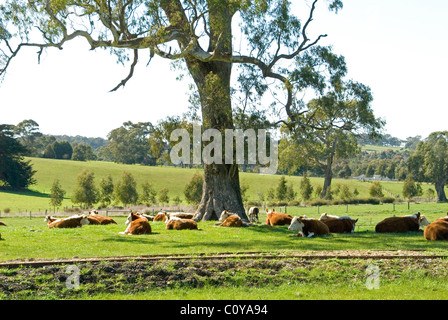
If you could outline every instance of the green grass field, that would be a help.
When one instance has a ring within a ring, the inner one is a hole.
[[[436,266],[431,263],[402,260],[375,261],[381,268],[381,289],[367,290],[365,284],[365,268],[370,262],[354,258],[349,260],[333,259],[321,260],[310,263],[291,261],[260,260],[249,262],[231,260],[221,269],[213,265],[198,269],[199,260],[181,264],[165,263],[144,265],[139,277],[131,281],[126,273],[111,276],[105,270],[118,267],[104,263],[82,266],[82,274],[95,279],[83,284],[79,290],[70,291],[63,286],[64,270],[60,267],[29,269],[0,269],[0,283],[18,284],[20,288],[13,294],[0,290],[0,299],[237,299],[446,299],[448,259],[439,259]],[[386,217],[410,214],[418,211],[432,221],[447,214],[448,205],[444,203],[423,202],[374,205],[350,205],[280,208],[295,216],[304,215],[316,219],[324,212],[336,215],[348,215],[359,221],[353,234],[333,234],[312,238],[295,238],[286,226],[271,227],[264,224],[266,214],[261,214],[261,223],[249,228],[222,228],[214,226],[215,221],[199,222],[199,230],[167,231],[163,222],[151,222],[152,235],[126,236],[118,233],[125,230],[125,216],[115,216],[118,225],[90,226],[74,229],[49,229],[41,216],[9,216],[2,214],[0,220],[8,225],[0,228],[1,237],[6,240],[0,241],[0,261],[23,259],[51,259],[81,257],[131,256],[162,254],[186,254],[236,252],[263,252],[288,254],[298,252],[356,250],[422,250],[429,253],[448,254],[448,242],[441,241],[433,242],[425,240],[421,231],[402,234],[378,234],[374,232],[375,224]],[[80,162],[32,158],[38,183],[28,192],[0,192],[0,209],[10,207],[12,212],[32,210],[48,206],[48,193],[53,179],[58,178],[68,193],[64,205],[71,206],[69,198],[78,173],[87,167],[93,171],[97,180],[109,173],[117,180],[125,169],[134,174],[138,184],[149,180],[157,189],[168,187],[172,196],[178,195],[183,199],[183,187],[196,170],[167,167],[152,167],[121,165],[104,162]],[[249,199],[257,200],[257,192],[266,192],[269,187],[277,183],[279,176],[265,176],[241,172],[241,180],[249,186]],[[346,183],[360,191],[360,196],[367,196],[368,182],[335,179],[333,183]],[[383,187],[391,193],[400,193],[400,182],[386,182]],[[287,181],[293,183],[298,190],[301,177],[287,177]],[[164,275],[163,282],[153,280],[153,274]],[[311,178],[314,185],[322,183],[321,178]]]
[[[32,162],[35,173],[36,184],[31,186],[29,191],[10,191],[0,190],[0,214],[8,208],[11,213],[20,212],[44,212],[51,209],[49,203],[49,194],[52,183],[55,179],[59,179],[62,187],[66,192],[65,198],[60,208],[73,206],[70,199],[76,180],[77,175],[84,169],[88,169],[95,173],[95,182],[99,183],[100,179],[109,174],[113,177],[114,182],[118,181],[125,170],[132,173],[137,183],[138,191],[146,180],[152,184],[156,190],[168,187],[170,200],[178,196],[185,205],[184,186],[199,169],[188,169],[172,167],[155,167],[136,165],[127,165],[108,162],[94,161],[81,162],[77,161],[36,158],[28,158]],[[259,201],[258,193],[262,193],[266,196],[269,188],[275,187],[280,179],[280,175],[262,175],[254,173],[248,173],[240,172],[241,183],[248,186],[247,197],[249,201]],[[369,196],[369,182],[363,182],[356,180],[333,179],[333,186],[340,184],[347,184],[352,192],[356,187],[360,198]],[[402,182],[382,182],[384,192],[386,196],[393,195],[401,195]],[[291,183],[297,192],[299,188],[302,177],[293,176],[286,176],[287,184]],[[316,178],[312,177],[311,182],[314,187],[323,185],[323,178]],[[427,184],[423,184],[424,191],[434,186]]]

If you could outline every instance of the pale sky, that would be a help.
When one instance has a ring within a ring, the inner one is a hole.
[[[448,0],[344,0],[344,8],[336,15],[327,11],[325,3],[321,0],[310,30],[310,36],[326,33],[327,37],[320,44],[333,46],[334,52],[345,56],[349,71],[349,77],[371,87],[374,99],[372,106],[376,116],[386,120],[386,133],[402,139],[418,135],[426,138],[431,132],[448,129],[448,105],[446,97],[448,86]],[[176,80],[177,72],[171,70],[169,62],[157,57],[146,67],[149,52],[141,51],[139,64],[132,78],[123,89],[109,93],[128,73],[128,68],[116,63],[116,58],[104,50],[90,51],[87,43],[81,39],[66,44],[63,50],[51,49],[46,51],[38,65],[36,49],[23,50],[14,60],[9,69],[4,82],[0,84],[0,123],[16,124],[25,119],[33,119],[39,124],[41,133],[59,135],[63,134],[105,138],[109,132],[126,121],[156,123],[167,116],[186,112],[188,104],[187,82]],[[305,12],[299,17],[307,18],[309,12]]]

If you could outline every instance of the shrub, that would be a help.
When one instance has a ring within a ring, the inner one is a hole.
[[[320,206],[329,205],[333,202],[332,201],[323,199],[318,199],[313,201],[309,204],[312,206]]]
[[[3,212],[6,213],[10,213],[10,208],[4,208]]]
[[[381,200],[382,203],[393,203],[395,202],[395,198],[393,197],[382,197]]]
[[[296,200],[291,200],[293,201],[288,202],[288,206],[300,206],[301,202],[300,204],[300,201]]]

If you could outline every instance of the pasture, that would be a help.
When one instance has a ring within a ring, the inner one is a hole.
[[[125,229],[125,216],[113,217],[118,224],[104,225],[89,225],[74,229],[48,229],[42,217],[35,218],[19,217],[1,218],[7,227],[0,227],[0,232],[5,240],[0,241],[0,261],[22,260],[57,259],[121,256],[128,257],[126,262],[115,263],[109,262],[80,264],[82,284],[78,290],[66,290],[63,280],[67,277],[64,265],[35,268],[0,268],[0,279],[18,286],[13,296],[0,290],[1,299],[132,299],[353,299],[446,299],[448,259],[409,260],[405,259],[368,260],[356,258],[358,253],[376,254],[386,250],[418,251],[424,255],[435,254],[445,256],[448,251],[448,241],[425,241],[422,232],[410,232],[402,234],[378,234],[374,232],[374,224],[386,217],[411,213],[403,206],[391,211],[392,205],[361,205],[357,206],[342,206],[320,207],[330,214],[347,214],[360,220],[354,234],[333,234],[312,238],[289,237],[294,233],[288,230],[288,226],[268,226],[264,223],[266,214],[259,215],[261,223],[251,227],[235,228],[215,227],[215,221],[198,222],[199,230],[165,230],[165,222],[151,222],[152,233],[148,235],[131,236],[118,234]],[[292,256],[288,259],[262,259],[241,260],[236,256],[223,261],[201,260],[201,254],[238,253],[257,252],[269,255]],[[147,255],[173,255],[177,254],[197,255],[197,259],[182,261],[165,261],[143,262],[133,261],[132,257]],[[335,258],[310,261],[292,258],[295,253],[311,254],[345,252],[355,253],[352,260]],[[366,289],[366,268],[373,264],[381,269],[381,287],[375,291]],[[417,208],[431,221],[446,214],[446,204],[433,204]],[[318,218],[317,208],[286,208],[292,214]],[[420,288],[430,288],[429,292],[423,298],[419,293]],[[15,283],[10,277],[17,278]]]
[[[347,215],[358,220],[354,234],[332,234],[311,238],[290,237],[294,234],[287,226],[272,227],[265,224],[266,215],[263,210],[260,216],[260,223],[250,227],[238,228],[215,227],[215,221],[198,222],[199,230],[166,230],[164,222],[150,222],[152,234],[133,236],[118,234],[125,230],[125,216],[111,216],[117,221],[116,225],[89,225],[74,229],[48,229],[43,215],[21,216],[2,214],[0,218],[7,226],[0,226],[0,264],[9,261],[33,261],[56,259],[126,257],[126,262],[75,263],[81,269],[81,287],[72,291],[65,287],[66,266],[0,268],[0,299],[245,299],[418,299],[447,299],[448,258],[411,259],[361,259],[358,254],[378,254],[385,251],[404,252],[417,252],[422,255],[448,255],[448,241],[426,241],[422,232],[410,232],[402,234],[376,234],[374,228],[375,224],[387,217],[405,215],[420,211],[430,222],[447,214],[448,204],[424,202],[409,204],[405,203],[370,205],[348,205],[309,207],[288,207],[280,209],[292,215],[318,218],[322,212],[340,216]],[[42,159],[32,159],[38,172],[36,185],[28,192],[0,192],[0,210],[8,206],[12,212],[33,210],[48,204],[48,194],[52,181],[58,177],[67,193],[63,206],[71,206],[70,197],[77,173],[87,167],[94,171],[96,180],[111,172],[115,182],[125,169],[134,174],[138,184],[150,180],[156,189],[169,187],[171,197],[178,195],[182,198],[183,186],[197,170],[166,167],[143,167],[100,162],[82,162]],[[278,181],[279,176],[262,176],[257,174],[241,173],[241,180],[249,186],[249,200],[256,200],[258,191],[265,192]],[[381,282],[380,288],[375,290],[366,289],[366,268],[372,265],[379,266]],[[215,255],[227,253],[242,254],[251,252],[265,254],[267,258],[241,259],[238,255],[222,260],[202,259],[202,255]],[[164,260],[148,262],[136,261],[137,257],[149,255],[192,255],[192,260]],[[349,252],[354,257],[349,259],[334,258],[310,260],[293,257],[298,254],[313,255]],[[334,183],[347,183],[357,188],[361,196],[366,196],[369,182],[335,179]],[[388,182],[384,188],[391,193],[400,192],[401,182]],[[301,177],[287,177],[287,181],[298,188]],[[313,185],[321,184],[322,178],[312,178]],[[420,292],[426,289],[425,297]]]

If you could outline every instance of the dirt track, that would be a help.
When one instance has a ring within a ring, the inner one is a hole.
[[[341,250],[337,251],[308,251],[292,253],[254,252],[227,252],[212,254],[182,254],[160,255],[125,256],[107,257],[74,258],[68,259],[34,259],[34,258],[19,260],[13,260],[0,262],[0,268],[12,268],[21,266],[26,267],[38,267],[62,264],[71,264],[93,262],[113,262],[136,261],[151,261],[174,260],[213,260],[236,259],[252,260],[257,259],[274,259],[278,260],[294,258],[299,259],[329,259],[333,258],[342,259],[413,259],[448,258],[448,254],[438,254],[429,252],[422,250]]]
[[[53,260],[41,260],[35,259],[7,261],[0,264],[0,299],[70,299],[105,293],[128,294],[150,292],[166,289],[234,286],[253,287],[269,285],[278,286],[291,281],[298,283],[318,284],[329,279],[322,280],[320,270],[325,275],[330,269],[335,278],[331,282],[360,281],[365,282],[365,274],[367,266],[373,263],[381,268],[382,277],[396,277],[396,273],[419,270],[443,279],[448,276],[448,255],[439,255],[422,251],[400,251],[355,250],[351,251],[311,251],[279,254],[281,253],[252,252],[186,255],[169,255],[130,257],[80,258]],[[73,268],[78,270],[80,290],[67,290],[67,282],[73,274]]]

